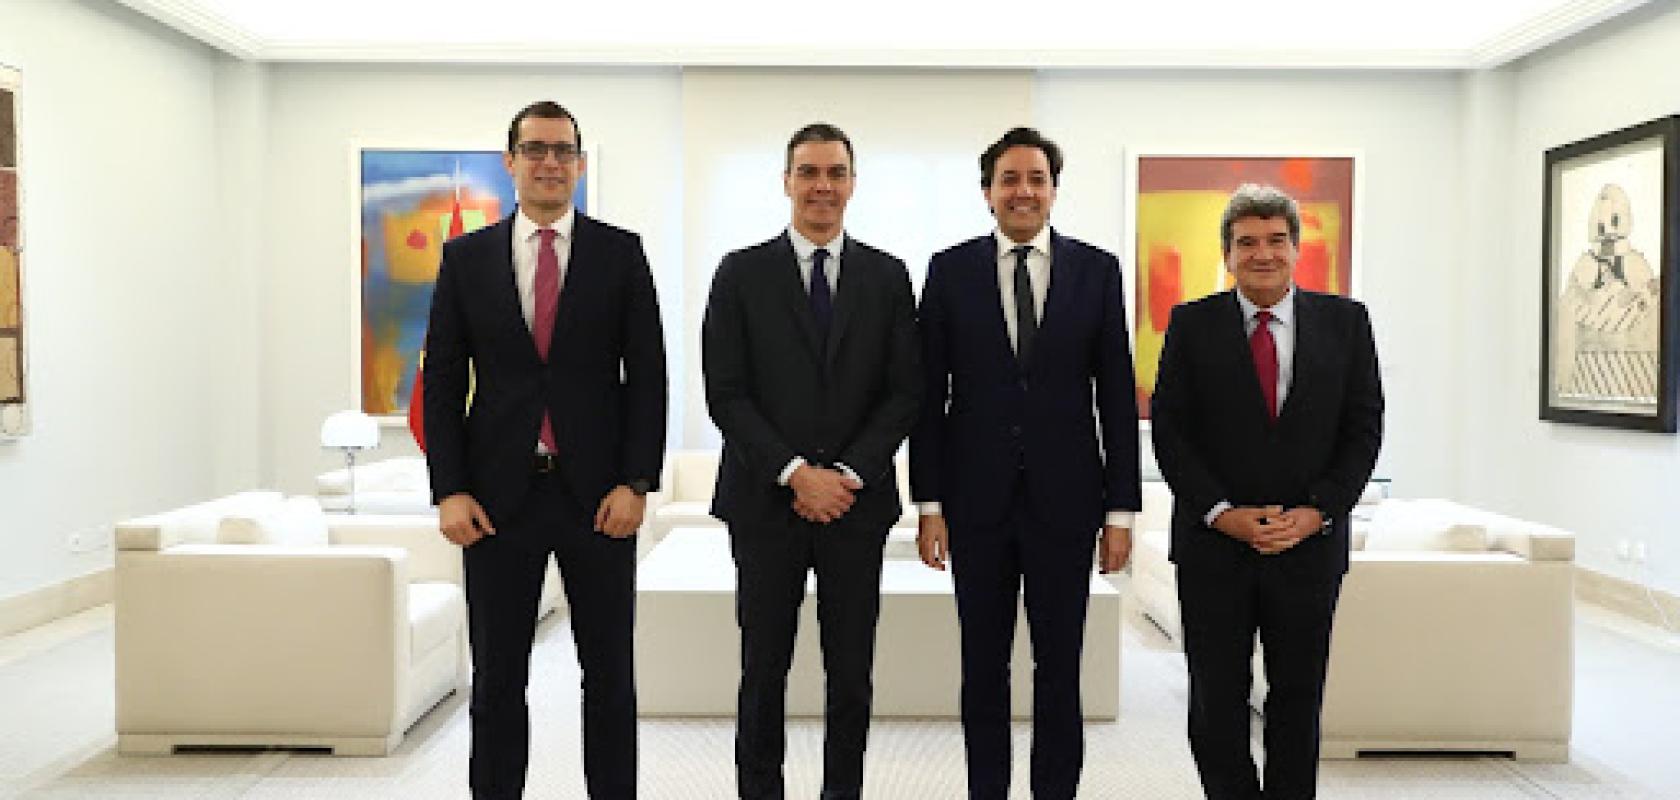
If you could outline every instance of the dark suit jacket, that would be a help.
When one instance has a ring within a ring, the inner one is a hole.
[[[434,503],[461,491],[473,495],[497,525],[517,511],[526,493],[543,410],[549,410],[563,474],[578,502],[591,510],[612,487],[635,478],[657,483],[665,444],[667,385],[662,329],[651,272],[638,236],[577,213],[547,364],[541,360],[522,314],[512,261],[512,217],[446,243],[432,301],[423,369],[427,457]],[[470,364],[475,383],[470,411],[466,408]]]
[[[786,235],[725,255],[714,276],[702,329],[703,371],[708,408],[725,441],[711,514],[729,523],[778,524],[794,520],[791,489],[776,485],[779,474],[796,455],[822,467],[844,462],[865,484],[851,510],[837,523],[886,528],[902,514],[893,456],[914,422],[921,394],[912,292],[905,267],[899,259],[848,237],[843,242],[831,329],[823,346],[790,238]]]
[[[1175,307],[1170,318],[1151,412],[1156,458],[1175,495],[1170,559],[1181,565],[1234,565],[1261,556],[1246,545],[1208,528],[1202,518],[1222,499],[1236,505],[1314,505],[1331,520],[1329,534],[1311,537],[1273,559],[1322,574],[1341,574],[1348,568],[1349,514],[1371,475],[1381,442],[1384,400],[1371,326],[1365,307],[1354,300],[1296,289],[1295,337],[1291,385],[1275,425],[1267,417],[1238,301],[1233,290]]]
[[[1050,281],[1030,363],[1022,368],[1009,342],[999,286],[996,238],[987,234],[934,255],[930,263],[920,307],[926,401],[911,443],[912,496],[919,502],[939,501],[951,525],[991,524],[1005,515],[1021,462],[1034,508],[1052,524],[1095,534],[1107,510],[1139,510],[1140,496],[1136,398],[1119,263],[1112,254],[1052,231]]]

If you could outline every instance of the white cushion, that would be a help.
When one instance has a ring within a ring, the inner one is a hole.
[[[1442,505],[1393,500],[1377,504],[1361,549],[1365,551],[1411,551],[1482,552],[1488,550],[1488,534],[1485,526],[1453,513]]]
[[[446,582],[421,582],[408,584],[408,611],[411,640],[411,660],[416,662],[461,629],[464,619],[464,598],[461,586]]]
[[[284,500],[277,508],[254,514],[243,512],[231,513],[223,517],[217,531],[217,541],[222,544],[270,544],[292,546],[324,546],[329,543],[328,528],[325,514],[313,498],[295,497]]]

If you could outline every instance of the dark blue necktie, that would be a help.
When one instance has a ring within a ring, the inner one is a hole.
[[[1012,249],[1017,259],[1014,274],[1014,295],[1016,319],[1017,357],[1020,364],[1027,364],[1030,360],[1031,353],[1038,326],[1035,311],[1035,301],[1027,263],[1030,247],[1023,245]]]
[[[825,264],[830,254],[825,248],[818,248],[812,253],[813,265],[809,290],[809,301],[817,323],[819,333],[826,338],[833,313],[833,302],[832,293],[826,273]]]

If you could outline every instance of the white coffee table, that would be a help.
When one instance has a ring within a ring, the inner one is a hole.
[[[724,528],[676,528],[638,564],[637,685],[640,714],[654,716],[734,716],[739,675],[739,634],[734,615],[734,569]],[[950,573],[931,570],[916,560],[902,533],[890,541],[882,575],[882,598],[874,677],[874,713],[879,716],[956,717],[960,682],[960,641]],[[1121,608],[1119,592],[1093,573],[1080,683],[1086,719],[1113,720],[1118,712]],[[820,717],[823,709],[822,675],[813,578],[808,584],[788,687],[787,714]],[[1030,717],[1032,664],[1024,612],[1019,612],[1012,665],[1012,713],[1019,718]]]

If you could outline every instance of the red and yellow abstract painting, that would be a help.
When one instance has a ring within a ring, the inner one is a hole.
[[[1164,336],[1173,306],[1227,289],[1232,285],[1221,251],[1219,221],[1230,194],[1242,183],[1272,184],[1297,199],[1301,214],[1301,238],[1294,282],[1303,289],[1350,296],[1352,287],[1354,166],[1353,157],[1265,157],[1141,156],[1137,164],[1136,236],[1137,294],[1134,354],[1140,415],[1147,419]]]

